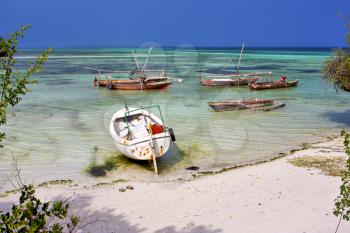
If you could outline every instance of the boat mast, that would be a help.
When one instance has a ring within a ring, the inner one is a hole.
[[[144,63],[143,68],[142,74],[145,74],[146,70],[149,57],[151,52],[153,48],[154,47],[150,47],[149,52],[148,50],[148,54]]]
[[[220,72],[219,71],[219,75],[223,73],[223,72],[232,61],[234,67],[234,65],[235,65],[233,61],[235,57],[233,57],[227,61],[224,65]]]
[[[241,49],[238,65],[237,68],[237,74],[239,74],[240,65],[243,53],[243,51],[245,46],[244,42]]]
[[[140,68],[136,57],[133,50],[132,49],[132,54],[135,62],[138,69],[139,71],[140,69]]]

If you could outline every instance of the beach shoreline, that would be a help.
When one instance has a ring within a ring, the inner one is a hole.
[[[84,218],[104,220],[88,226],[89,230],[96,232],[207,232],[285,232],[333,232],[339,219],[333,216],[334,200],[339,193],[340,177],[328,176],[317,169],[297,167],[289,163],[290,159],[307,155],[316,156],[346,156],[342,150],[343,146],[343,141],[341,137],[335,137],[323,142],[311,144],[306,148],[302,148],[273,161],[250,165],[211,174],[206,174],[189,181],[184,180],[156,183],[148,182],[123,181],[112,183],[106,183],[89,187],[82,187],[73,183],[67,185],[55,184],[37,188],[37,195],[44,200],[52,200],[60,198],[69,198],[71,203],[71,210]],[[9,208],[16,200],[17,194],[10,193],[4,197],[0,197],[1,209]],[[338,232],[348,232],[350,227],[349,223],[343,222]],[[134,189],[124,189],[128,186]]]
[[[148,173],[148,177],[144,179],[132,179],[118,172],[119,165],[117,165],[108,173],[102,176],[94,176],[93,174],[89,174],[88,167],[81,171],[87,180],[85,181],[80,180],[75,180],[74,177],[67,176],[63,177],[55,177],[55,179],[49,179],[41,177],[38,179],[27,180],[22,176],[24,183],[28,184],[28,182],[38,188],[45,187],[49,185],[63,185],[86,188],[123,182],[152,183],[159,183],[186,182],[190,182],[205,176],[214,175],[233,170],[271,162],[275,160],[283,158],[295,152],[307,149],[314,144],[327,142],[342,137],[333,133],[329,133],[327,134],[323,134],[298,145],[289,146],[275,152],[263,159],[251,162],[247,162],[223,165],[212,164],[204,168],[199,166],[195,163],[191,163],[179,170],[182,170],[182,175],[170,173],[160,174],[156,177],[153,173],[152,167],[148,164],[148,166],[144,165],[144,172]],[[0,197],[4,196],[8,193],[12,193],[16,192],[12,184],[14,181],[8,178],[7,185],[0,186]],[[12,164],[13,171],[15,171],[17,166],[21,171],[21,164],[16,162],[16,165]],[[187,167],[195,167],[196,169],[192,170]],[[14,157],[13,164],[17,158]],[[130,161],[131,163],[136,161]]]

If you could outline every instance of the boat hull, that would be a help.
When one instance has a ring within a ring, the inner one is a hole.
[[[171,142],[171,137],[168,127],[163,126],[166,130],[163,132],[152,135],[148,134],[142,136],[129,139],[122,137],[117,133],[115,125],[117,121],[121,119],[125,120],[125,114],[127,111],[126,109],[122,109],[114,114],[111,120],[110,125],[110,133],[114,141],[116,147],[118,151],[127,157],[131,159],[138,160],[152,160],[153,153],[157,159],[162,156],[169,150]],[[162,124],[162,121],[158,117],[143,109],[140,110],[133,113],[138,114],[145,115],[155,123]],[[129,108],[129,112],[135,110],[135,108]],[[141,125],[144,129],[147,125]],[[142,120],[140,123],[143,123],[143,118]]]
[[[281,108],[285,107],[287,105],[284,103],[278,103],[274,104],[270,106],[265,106],[253,108],[254,111],[261,111],[266,112]]]
[[[241,100],[234,100],[218,102],[208,102],[208,105],[215,111],[230,111],[247,109],[251,109],[260,107],[269,106],[273,105],[273,99],[243,99]]]
[[[273,89],[282,88],[296,87],[299,81],[300,80],[292,80],[294,81],[289,81],[283,82],[285,81],[279,81],[267,82],[257,83],[257,82],[249,84],[250,89],[253,90]]]
[[[115,145],[118,151],[128,158],[136,160],[152,160],[152,152],[153,154],[152,147],[150,143],[150,138],[146,138],[141,141],[129,141],[122,143],[116,142],[115,140]],[[160,135],[153,137],[152,141],[153,143],[155,154],[155,157],[158,158],[162,157],[169,149],[170,148],[171,138],[169,133],[165,133],[167,134]]]
[[[240,78],[222,79],[201,79],[200,81],[203,86],[232,86],[247,85],[251,83],[256,82],[259,78],[260,77],[256,77],[252,78]]]
[[[113,83],[110,85],[108,85],[108,88],[112,90],[143,90],[158,89],[162,89],[167,88],[170,84],[171,86],[172,82],[152,82],[148,83],[136,82],[127,82],[123,83],[122,82],[118,83]]]
[[[114,84],[118,84],[121,85],[121,84],[125,85],[138,84],[141,82],[145,84],[152,83],[154,83],[167,82],[168,78],[166,77],[149,77],[151,78],[146,78],[141,81],[141,79],[140,78],[134,79],[125,80],[119,79],[112,79],[98,80],[94,81],[95,86],[96,84],[100,87],[105,87],[108,85]]]
[[[97,83],[98,86],[101,87],[106,87],[107,83],[113,83],[119,81],[117,80],[98,80]]]

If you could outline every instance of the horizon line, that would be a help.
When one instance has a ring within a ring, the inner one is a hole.
[[[20,50],[24,50],[28,49],[37,50],[45,49],[49,48],[61,50],[70,49],[134,49],[148,49],[149,47],[127,46],[102,46],[95,45],[97,46],[32,46],[34,47],[28,46],[19,46],[18,49]],[[339,48],[343,49],[350,48],[346,46],[251,46],[249,47],[245,47],[245,50],[258,49],[335,49]],[[242,47],[240,46],[197,46],[189,47],[169,46],[164,46],[160,47],[154,47],[153,49],[165,48],[166,49],[179,49],[183,50],[200,49],[239,49]]]

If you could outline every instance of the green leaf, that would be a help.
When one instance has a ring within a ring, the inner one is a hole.
[[[0,100],[0,126],[6,124],[7,120],[7,113],[8,107],[12,107],[16,105],[21,101],[23,96],[30,91],[29,85],[34,83],[37,81],[29,78],[35,73],[43,71],[43,63],[48,60],[48,56],[52,50],[51,48],[47,49],[42,55],[36,57],[34,62],[29,62],[27,68],[25,72],[16,71],[15,66],[16,62],[15,55],[17,53],[18,41],[19,38],[23,38],[25,34],[25,31],[29,29],[31,25],[22,26],[18,31],[16,31],[7,37],[9,38],[1,38],[0,43],[0,70],[4,72],[0,72],[0,91],[1,95]],[[2,147],[1,142],[5,137],[5,133],[0,131],[0,147]]]

